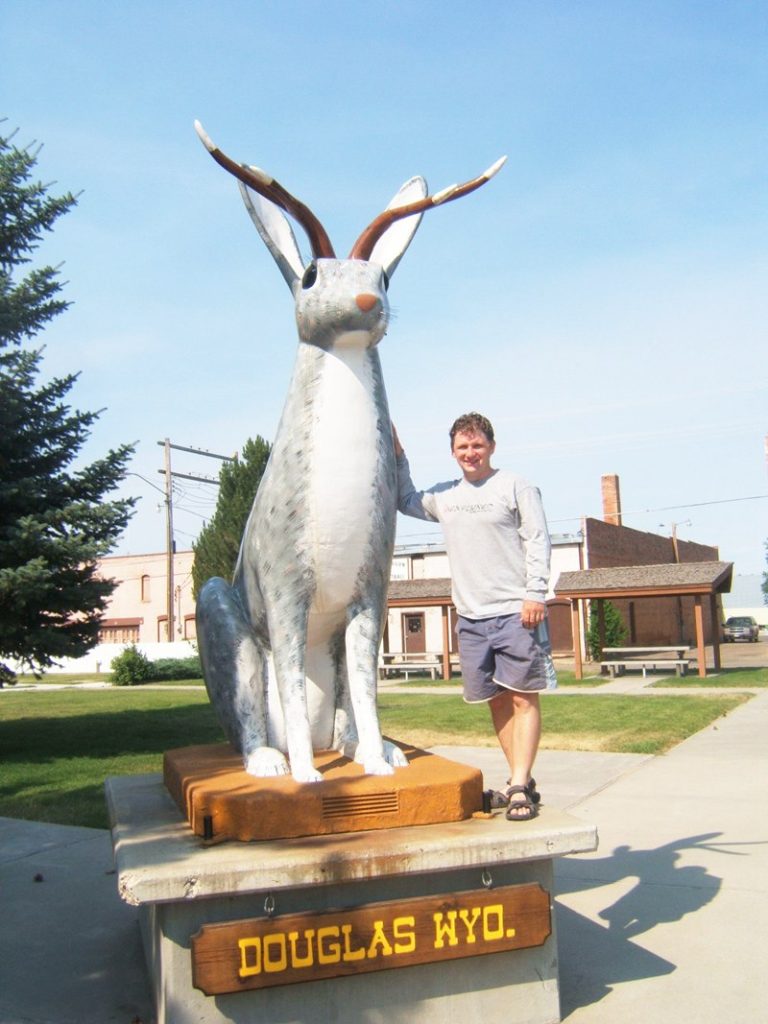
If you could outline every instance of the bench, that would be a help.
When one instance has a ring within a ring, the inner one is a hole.
[[[438,672],[442,673],[442,664],[440,656],[428,654],[387,653],[380,656],[379,670],[380,678],[384,679],[391,675],[396,676],[403,675],[407,681],[411,675],[428,673],[433,681],[438,678]]]
[[[685,676],[690,665],[689,659],[659,659],[632,658],[619,661],[601,661],[601,668],[607,669],[612,679],[619,675],[624,675],[626,668],[641,667],[644,679],[648,669],[674,669],[677,675],[681,677]]]
[[[641,668],[644,679],[648,669],[674,669],[677,675],[681,677],[687,673],[690,662],[685,656],[689,648],[686,644],[653,647],[628,647],[602,648],[602,654],[604,659],[601,663],[601,672],[607,670],[612,678],[623,674],[627,668]]]

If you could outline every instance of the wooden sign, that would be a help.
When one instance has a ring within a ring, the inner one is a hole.
[[[204,926],[192,939],[193,985],[208,995],[215,995],[462,958],[542,945],[551,933],[549,894],[538,884],[531,883],[424,898],[382,902],[344,911],[262,918]]]

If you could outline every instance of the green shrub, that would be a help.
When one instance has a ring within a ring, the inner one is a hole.
[[[163,658],[150,662],[151,676],[151,681],[160,681],[186,679],[197,679],[202,678],[202,666],[198,656],[191,656],[186,658]]]
[[[184,658],[164,658],[151,661],[132,644],[112,660],[111,665],[113,682],[118,685],[135,685],[147,682],[159,682],[183,679],[201,679],[203,674],[200,659],[197,655]]]
[[[116,685],[137,685],[149,681],[152,676],[152,664],[146,656],[137,649],[135,645],[131,645],[111,660],[112,680]]]
[[[593,661],[601,661],[602,647],[619,647],[623,646],[628,635],[628,631],[618,610],[609,600],[604,600],[605,642],[601,645],[599,633],[599,623],[596,601],[590,601],[589,626],[587,637],[587,645],[590,656]]]

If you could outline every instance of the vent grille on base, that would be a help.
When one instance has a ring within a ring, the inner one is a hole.
[[[396,814],[399,809],[399,802],[397,790],[385,793],[350,795],[323,798],[323,816],[326,818],[354,816],[372,816],[384,814]]]

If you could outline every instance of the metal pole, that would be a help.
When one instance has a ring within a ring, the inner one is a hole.
[[[171,457],[170,451],[171,447],[170,441],[167,437],[164,442],[165,460],[166,498],[166,538],[167,560],[167,642],[172,642],[174,635],[174,568],[173,529],[172,488]]]
[[[684,635],[685,631],[683,601],[682,596],[678,595],[676,598],[676,608],[678,640],[681,644],[685,642]],[[675,564],[681,564],[680,554],[677,533],[677,527],[680,525],[688,526],[692,524],[689,519],[682,523],[673,522],[671,525],[671,539],[674,561]]]

